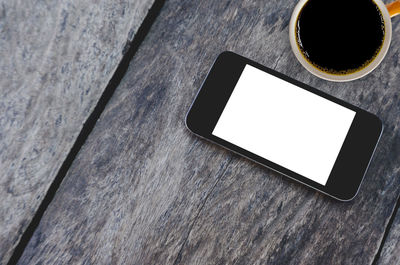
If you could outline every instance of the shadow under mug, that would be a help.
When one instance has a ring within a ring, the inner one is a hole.
[[[315,67],[305,59],[297,43],[296,36],[296,27],[297,19],[303,7],[307,2],[309,0],[300,0],[293,11],[289,25],[289,37],[292,50],[300,63],[310,72],[316,76],[331,81],[342,82],[354,80],[362,77],[366,75],[376,68],[381,62],[385,56],[389,48],[392,35],[392,30],[391,17],[392,17],[400,13],[400,0],[391,3],[386,5],[380,0],[373,0],[382,13],[385,30],[385,35],[381,49],[374,59],[365,67],[356,72],[343,75],[338,75],[332,74],[322,71]]]

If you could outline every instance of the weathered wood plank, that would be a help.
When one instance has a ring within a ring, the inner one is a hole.
[[[132,40],[154,0],[94,1],[80,1],[76,0],[60,1],[39,1],[35,0],[23,1],[14,0],[0,2],[0,150],[0,264],[6,263],[25,229],[29,223],[72,146],[84,123],[92,111],[123,56],[125,44]]]
[[[296,3],[292,1],[227,1],[215,0],[193,1],[172,0],[167,2],[148,35],[132,61],[129,70],[73,164],[22,257],[20,263],[53,263],[174,264],[209,264],[229,262],[243,263],[272,261],[277,263],[330,264],[334,263],[367,264],[372,260],[379,247],[383,233],[399,193],[399,175],[400,135],[398,130],[400,107],[396,84],[399,80],[398,50],[400,34],[394,34],[394,41],[388,56],[380,67],[366,78],[350,83],[338,84],[320,80],[307,73],[296,60],[290,49],[287,27],[292,9]],[[190,134],[184,126],[184,116],[210,66],[217,55],[224,50],[235,51],[378,114],[384,121],[386,130],[374,160],[358,197],[351,203],[340,203],[252,163]],[[393,29],[400,29],[397,21]]]
[[[350,204],[337,202],[290,181],[276,173],[262,168],[244,159],[233,159],[224,175],[210,195],[195,224],[178,258],[180,264],[343,264],[371,264],[379,248],[385,229],[397,200],[400,189],[400,130],[400,100],[398,86],[400,82],[399,48],[400,42],[400,22],[393,20],[394,36],[390,51],[381,66],[367,77],[357,81],[341,84],[330,83],[310,77],[302,72],[289,50],[289,42],[283,39],[287,33],[287,27],[283,32],[280,46],[274,46],[283,53],[275,69],[289,74],[318,88],[378,114],[384,122],[385,130],[373,161],[358,195]],[[398,243],[400,238],[396,227],[391,233],[389,244]],[[399,251],[386,255],[392,260],[398,259]],[[388,246],[387,251],[395,250]],[[276,15],[283,18],[284,14]]]
[[[388,236],[385,242],[384,243],[380,256],[377,262],[378,265],[385,265],[400,264],[400,210],[398,210],[394,220],[390,228]]]

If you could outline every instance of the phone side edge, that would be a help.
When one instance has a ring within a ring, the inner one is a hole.
[[[379,127],[378,131],[378,135],[375,141],[374,147],[369,158],[367,166],[365,168],[363,175],[356,191],[352,197],[343,199],[341,198],[338,200],[345,202],[352,201],[358,194],[361,188],[363,182],[368,171],[373,158],[383,133],[384,129],[384,124],[380,118],[377,115],[365,110],[360,108],[363,111],[368,115],[372,116],[378,123]]]

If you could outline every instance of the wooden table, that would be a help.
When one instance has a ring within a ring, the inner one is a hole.
[[[333,83],[313,77],[298,63],[291,51],[288,36],[288,23],[296,1],[161,0],[87,1],[70,0],[62,2],[24,1],[4,1],[0,3],[0,87],[2,94],[0,102],[0,263],[43,264],[369,264],[400,264],[400,63],[400,18],[393,18],[393,40],[389,51],[382,64],[367,77],[349,83]],[[358,196],[351,202],[341,203],[194,136],[185,128],[184,117],[211,64],[218,54],[225,50],[236,52],[376,114],[384,121],[385,130]]]

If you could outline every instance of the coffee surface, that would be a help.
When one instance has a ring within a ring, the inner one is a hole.
[[[379,52],[383,43],[385,32],[382,14],[377,5],[371,0],[337,0],[333,1],[319,0],[309,0],[303,7],[298,16],[296,26],[296,39],[300,49],[307,60],[316,67],[323,71],[333,74],[341,75],[355,72],[367,66],[376,56]]]

